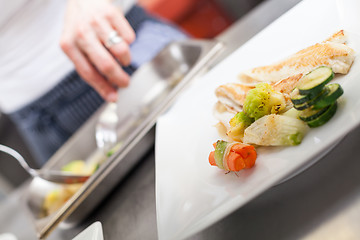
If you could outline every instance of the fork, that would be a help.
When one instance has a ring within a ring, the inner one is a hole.
[[[104,153],[108,152],[117,142],[118,137],[117,136],[117,131],[118,123],[119,119],[117,111],[117,104],[115,103],[108,103],[104,110],[100,115],[95,128],[96,130],[95,136],[96,138],[96,143],[98,147],[104,151]]]
[[[133,100],[131,97],[134,91],[139,86],[133,83],[133,80],[130,85],[125,88],[118,89],[118,94],[119,98],[116,103],[112,102],[107,103],[107,105],[103,111],[100,115],[97,121],[95,128],[96,132],[95,135],[97,147],[100,149],[102,149],[105,154],[113,147],[115,146],[119,139],[117,130],[118,130],[120,119],[118,110],[118,106],[122,101],[126,101],[127,106],[133,106]],[[138,69],[131,64],[123,68],[129,73],[133,73]],[[125,96],[122,99],[121,96]]]
[[[23,157],[16,151],[11,148],[4,145],[0,144],[0,151],[5,153],[11,156],[18,161],[21,166],[33,177],[39,177],[48,181],[54,182],[57,183],[82,183],[86,181],[90,176],[88,175],[82,175],[74,174],[69,172],[59,171],[47,169],[35,169],[31,168]]]

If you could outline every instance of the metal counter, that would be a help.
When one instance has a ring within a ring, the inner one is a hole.
[[[229,216],[190,238],[191,240],[214,239],[360,239],[360,180],[360,149],[357,145],[360,141],[360,126],[344,138],[331,152],[310,168],[297,176],[267,191]],[[67,229],[61,226],[49,236],[48,240],[63,239],[71,239],[94,221],[102,221],[105,240],[130,239],[157,239],[155,199],[155,162],[153,148],[88,218],[81,225]],[[226,43],[227,49],[223,54],[223,58],[293,6],[300,1],[296,0],[273,0],[266,1],[235,24],[217,38]],[[4,201],[0,203],[0,233],[12,232],[20,239],[36,239],[35,232],[20,204],[23,189],[19,188]]]

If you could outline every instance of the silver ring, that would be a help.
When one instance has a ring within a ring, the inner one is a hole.
[[[123,41],[123,38],[117,33],[118,32],[114,30],[110,32],[107,40],[105,44],[105,45],[107,48],[111,48],[112,46],[117,44]]]

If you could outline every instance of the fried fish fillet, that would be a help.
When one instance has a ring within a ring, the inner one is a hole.
[[[215,117],[224,128],[223,132],[226,133],[230,128],[230,120],[234,117],[237,112],[235,111],[229,110],[225,105],[220,102],[217,102],[214,106],[213,110],[213,114]]]
[[[219,104],[220,103],[229,111],[237,112],[241,111],[246,97],[246,93],[254,87],[237,83],[228,83],[218,87],[215,91],[215,95],[217,96]],[[282,92],[286,100],[287,105],[291,105],[290,96],[289,96],[292,91],[296,85],[303,75],[302,73],[295,75],[279,81],[271,85],[275,91]]]
[[[247,91],[253,88],[253,87],[237,83],[227,83],[216,88],[215,93],[216,97],[217,97],[219,102],[224,105],[228,111],[231,111],[238,112],[242,110],[243,103],[244,103]]]
[[[271,65],[254,68],[250,70],[242,72],[239,76],[240,81],[245,84],[254,85],[259,82],[263,82],[274,83],[294,75],[307,73],[319,66],[328,66],[336,73],[346,74],[349,70],[355,58],[355,53],[353,49],[346,45],[346,36],[342,29],[323,42],[314,45],[302,50],[283,60]]]

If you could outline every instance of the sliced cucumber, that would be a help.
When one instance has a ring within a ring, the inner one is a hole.
[[[297,88],[296,88],[291,92],[290,96],[291,100],[294,105],[301,105],[306,102],[312,99],[310,97],[309,95],[302,95],[299,93],[299,89]]]
[[[297,110],[302,111],[300,110],[304,110],[312,106],[311,102],[309,103],[310,102],[305,102],[305,103],[298,105],[294,104],[293,107]]]
[[[311,107],[316,103],[318,96],[321,96],[319,95],[317,96],[316,96],[305,102],[301,104],[300,105],[296,104],[293,105],[295,109],[299,110],[303,110],[307,109]]]
[[[322,91],[324,86],[330,81],[334,78],[334,74],[331,68],[325,66],[321,66],[312,71],[304,76],[299,82],[297,86],[301,95],[308,95],[308,97],[312,98],[316,96]]]
[[[324,91],[326,88],[326,92],[325,90],[324,93],[319,96],[313,106],[314,109],[320,109],[328,106],[332,104],[343,94],[343,90],[341,86],[339,84],[335,83],[331,84],[329,84],[324,87]]]
[[[327,110],[321,114],[321,115],[314,119],[310,121],[307,121],[308,126],[312,128],[318,127],[324,124],[330,120],[334,115],[336,113],[337,107],[337,102],[336,102],[329,106],[330,107],[324,108]]]
[[[300,119],[306,122],[313,120],[317,118],[325,112],[326,112],[328,107],[326,108],[318,109],[308,108],[302,111],[300,111],[299,116]]]
[[[304,104],[298,105],[294,104],[294,108],[297,110],[302,111],[300,110],[304,110],[312,106],[307,103],[302,103]]]
[[[224,169],[223,162],[223,158],[228,142],[220,140],[218,140],[216,144],[216,146],[214,156],[216,164],[219,168]]]

